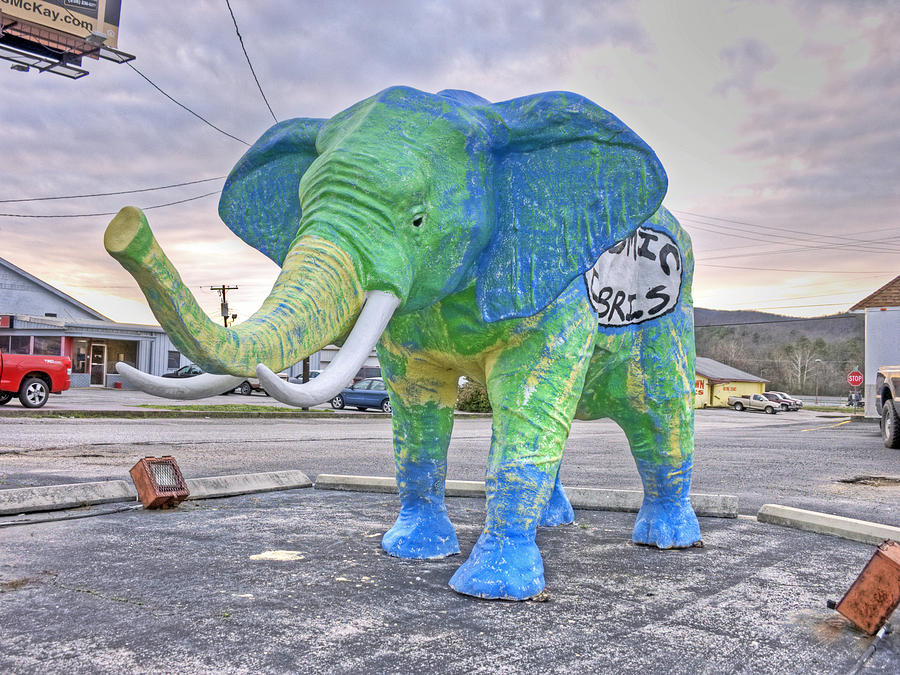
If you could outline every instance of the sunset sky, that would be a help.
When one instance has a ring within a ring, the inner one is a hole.
[[[549,89],[580,92],[622,119],[656,150],[670,177],[666,204],[692,236],[697,264],[694,287],[695,306],[720,309],[755,309],[805,317],[842,311],[898,274],[900,254],[900,1],[583,1],[345,1],[230,0],[263,91],[278,119],[330,116],[388,86],[401,84],[432,92],[445,88],[468,89],[495,102]],[[13,72],[0,60],[0,213],[0,223],[0,256],[118,321],[155,323],[133,279],[103,250],[102,235],[110,216],[60,217],[112,212],[127,204],[148,207],[218,192],[222,180],[117,196],[28,201],[16,200],[134,190],[225,176],[247,146],[212,128],[168,99],[128,66],[85,60],[91,75],[74,82],[51,74]],[[170,96],[232,135],[250,144],[274,122],[255,85],[224,0],[185,2],[124,0],[118,47],[137,56],[134,66]],[[237,239],[218,219],[214,195],[147,212],[156,236],[206,310],[218,315],[218,297],[208,287],[222,283],[240,287],[228,295],[232,311],[245,319],[259,306],[279,271],[273,263]]]

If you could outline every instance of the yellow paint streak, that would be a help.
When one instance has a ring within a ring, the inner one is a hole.
[[[836,424],[820,427],[805,429],[801,430],[801,432],[804,432],[820,430],[835,428],[851,422],[853,420],[846,420]]]

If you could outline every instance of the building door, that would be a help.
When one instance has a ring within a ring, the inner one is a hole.
[[[92,344],[91,348],[90,385],[105,385],[106,375],[106,352],[107,348],[105,344]]]

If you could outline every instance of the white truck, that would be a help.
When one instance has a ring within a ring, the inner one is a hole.
[[[733,407],[737,411],[743,411],[743,410],[764,412],[768,414],[776,414],[778,410],[778,405],[761,394],[753,394],[745,396],[730,396],[728,399],[728,405]]]

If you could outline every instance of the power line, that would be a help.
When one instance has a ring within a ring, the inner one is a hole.
[[[227,132],[213,124],[209,121],[185,105],[178,101],[163,90],[139,70],[130,62],[125,62],[131,69],[139,75],[164,96],[214,129],[227,136],[245,145],[250,146],[247,142]]]
[[[0,217],[27,218],[54,219],[69,218],[94,217],[116,215],[117,211],[112,212],[72,214],[50,215],[17,214],[5,213],[0,213]],[[139,207],[145,211],[175,205],[197,200],[214,195],[218,195],[219,191],[215,191],[181,200],[151,206]]]
[[[775,236],[763,233],[758,237],[743,233],[721,232],[715,224],[685,218],[696,229],[714,234],[764,243],[787,244],[802,243],[803,240],[782,235],[779,236],[785,241],[772,242],[771,238]],[[708,259],[713,260],[738,257],[751,257],[761,255],[774,255],[806,250],[831,249],[849,247],[848,243],[828,242],[820,245],[797,245],[787,248],[743,254],[735,253],[731,254],[714,256]],[[853,247],[859,251],[882,253],[886,251],[900,253],[900,249],[891,249],[876,245],[895,240],[896,236],[891,236],[879,239],[869,240],[853,239]],[[748,248],[745,246],[737,248]]]
[[[696,265],[701,265],[705,267],[762,271],[788,272],[809,273],[838,274],[863,275],[870,277],[883,276],[883,273],[836,271],[817,269],[819,270],[799,269],[773,268],[763,268],[755,266],[741,266],[719,265],[700,261],[696,261]]]
[[[195,180],[168,185],[137,189],[100,193],[53,196],[29,198],[9,199],[0,200],[0,203],[15,203],[45,201],[88,198],[121,195],[155,191],[185,186],[220,180],[226,176],[219,176],[219,177]]]
[[[724,310],[725,311],[765,311],[777,309],[809,308],[812,307],[823,307],[842,306],[848,304],[845,302],[835,302],[831,303],[808,304],[802,305],[779,305],[761,306],[751,310],[740,310],[742,309]],[[808,296],[811,297],[823,297],[821,296]]]
[[[686,215],[714,220],[761,229],[774,231],[780,234],[786,229],[781,227],[763,225],[756,223],[720,217],[673,209],[672,211],[676,213],[682,213]],[[843,240],[850,243],[857,243],[856,238],[824,234],[795,229],[792,226],[791,231],[802,235]],[[869,232],[892,231],[897,227],[891,227]]]
[[[806,321],[815,321],[845,319],[854,319],[861,320],[862,318],[857,316],[849,315],[840,315],[825,317],[810,317],[806,318],[800,317],[795,317],[779,320],[771,320],[746,322],[711,324],[695,325],[695,328],[718,327],[729,327],[749,325],[758,325],[780,323]]]
[[[242,37],[239,31],[238,25],[229,0],[225,0],[234,25],[235,30],[244,54],[248,65],[261,95],[267,107],[275,122],[277,123],[278,121],[264,93],[244,44]]]

